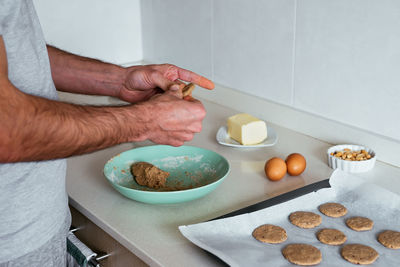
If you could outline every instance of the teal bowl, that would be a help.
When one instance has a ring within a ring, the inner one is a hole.
[[[217,153],[206,149],[196,147],[188,146],[173,147],[164,145],[156,145],[137,148],[120,153],[109,160],[104,167],[104,174],[107,179],[116,190],[124,196],[137,201],[153,204],[165,204],[185,202],[200,198],[206,195],[215,189],[225,179],[229,172],[230,168],[228,161],[223,157]],[[141,161],[150,163],[161,169],[170,173],[166,183],[166,189],[154,189],[137,184],[131,173],[130,168],[132,164]]]

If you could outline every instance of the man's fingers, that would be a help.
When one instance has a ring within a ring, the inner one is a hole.
[[[187,101],[192,101],[196,99],[194,98],[190,95],[188,95],[182,98]]]
[[[201,105],[201,101],[200,101],[192,96],[190,95],[186,96],[182,99],[195,103],[200,103]]]
[[[179,79],[189,82],[192,82],[204,88],[208,89],[212,89],[215,87],[214,83],[206,78],[191,71],[177,67],[178,71]]]
[[[184,141],[176,140],[172,140],[168,142],[163,143],[165,142],[161,142],[161,144],[167,144],[171,146],[178,147],[184,145]]]
[[[154,140],[152,141],[161,144],[166,144],[174,146],[180,146],[184,144],[184,142],[186,142],[192,140],[194,136],[194,132],[190,131],[172,131],[174,132],[170,132],[166,137],[159,139]]]
[[[156,70],[155,70],[151,72],[150,77],[153,83],[154,84],[158,87],[166,91],[173,85],[177,83],[164,77],[162,73]]]
[[[185,83],[178,79],[177,79],[173,82],[179,83],[177,84],[182,84],[187,85]]]
[[[200,122],[196,123],[194,123],[190,125],[187,129],[193,133],[197,133],[201,132],[202,128],[202,123]]]
[[[168,89],[165,94],[169,94],[181,99],[183,98],[182,90],[184,86],[184,84],[175,84],[177,83],[170,85]]]
[[[208,89],[212,89],[215,87],[214,83],[210,80],[204,77],[193,72],[176,66],[171,64],[162,64],[160,65],[152,65],[153,69],[158,70],[163,73],[166,78],[170,80],[174,80],[179,79],[188,82],[192,82],[201,87]]]
[[[194,135],[194,133],[192,132],[182,132],[179,137],[181,141],[189,141],[193,139]]]

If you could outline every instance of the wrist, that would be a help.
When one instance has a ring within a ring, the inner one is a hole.
[[[115,83],[115,87],[113,91],[112,89],[110,92],[110,96],[118,98],[120,98],[122,90],[125,88],[125,85],[128,73],[127,68],[115,65],[112,67],[114,68],[112,71],[114,78]]]
[[[146,104],[135,104],[137,105],[124,106],[124,111],[122,123],[122,128],[126,128],[126,135],[125,142],[137,142],[146,140],[149,138],[150,124],[150,114],[147,109]]]

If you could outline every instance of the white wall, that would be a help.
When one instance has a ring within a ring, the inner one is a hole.
[[[141,0],[144,59],[151,62],[169,62],[193,70],[213,79],[218,83],[286,106],[374,133],[400,142],[400,1],[392,0],[208,0],[201,1],[190,0]],[[339,131],[337,135],[347,135]]]
[[[115,0],[111,1],[105,0],[34,0],[35,7],[39,17],[45,36],[47,42],[61,49],[81,55],[96,58],[105,61],[120,64],[141,61],[143,57],[140,9],[140,0]]]

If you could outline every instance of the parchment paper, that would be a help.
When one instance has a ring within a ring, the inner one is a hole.
[[[336,169],[330,177],[331,188],[322,189],[278,205],[254,212],[224,219],[191,225],[178,227],[182,234],[193,243],[217,256],[231,266],[294,266],[283,257],[281,251],[286,245],[293,243],[303,243],[310,244],[320,249],[322,256],[322,261],[319,266],[355,266],[342,258],[340,254],[341,246],[332,246],[321,243],[316,237],[316,233],[323,228],[333,228],[341,230],[348,238],[345,244],[358,243],[370,246],[376,250],[380,256],[372,266],[400,266],[400,250],[395,250],[384,247],[377,240],[377,235],[384,230],[391,230],[400,231],[400,196],[376,185],[368,183],[357,177]],[[267,244],[259,242],[252,237],[252,231],[260,225],[269,223],[283,227],[288,235],[288,239],[280,244]],[[313,229],[301,229],[291,224],[288,219],[290,212],[299,211],[311,211],[323,216],[321,225]],[[359,232],[353,231],[345,225],[345,219],[354,216],[363,216],[374,220],[374,226],[371,231]],[[344,217],[338,218],[327,217],[318,211],[318,206],[327,202],[338,202],[347,207],[348,213]]]

